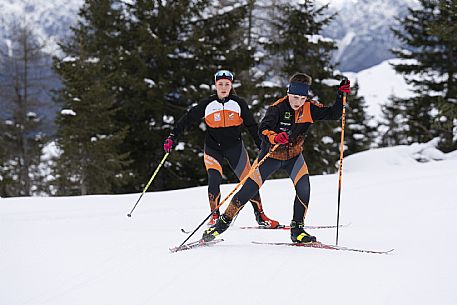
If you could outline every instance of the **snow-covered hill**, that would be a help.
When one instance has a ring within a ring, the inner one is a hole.
[[[146,194],[130,219],[126,216],[140,194],[49,198],[20,198],[0,199],[0,305],[68,305],[183,304],[190,305],[221,304],[259,305],[294,304],[351,304],[457,305],[455,285],[457,281],[457,246],[454,235],[457,230],[457,203],[456,199],[457,155],[437,153],[432,142],[421,146],[404,146],[369,151],[348,157],[344,164],[341,206],[341,222],[350,225],[340,229],[339,244],[368,249],[396,249],[392,255],[378,255],[303,248],[291,248],[254,245],[251,241],[289,241],[288,231],[256,230],[243,230],[238,227],[255,223],[251,206],[246,206],[231,229],[222,235],[225,241],[213,247],[170,254],[168,248],[180,244],[186,237],[179,228],[194,229],[209,213],[205,187]],[[334,224],[336,219],[337,189],[337,175],[311,176],[312,189],[310,209],[307,220],[307,225]],[[267,213],[284,223],[290,222],[294,193],[291,181],[284,179],[267,182],[261,192]],[[335,243],[335,230],[312,230],[322,242]],[[417,163],[418,154],[438,161]],[[224,185],[222,191],[225,196],[234,185]]]
[[[358,82],[360,89],[358,93],[359,96],[363,96],[368,106],[367,110],[368,114],[374,116],[374,120],[373,124],[375,125],[382,120],[381,106],[386,104],[389,102],[389,98],[393,96],[400,98],[405,98],[413,96],[412,87],[406,83],[402,75],[396,73],[392,65],[393,64],[397,64],[402,60],[396,59],[391,59],[381,62],[381,63],[370,68],[356,73],[344,73],[351,81],[352,85]]]

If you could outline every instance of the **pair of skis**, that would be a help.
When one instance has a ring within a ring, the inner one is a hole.
[[[271,228],[267,226],[257,225],[259,226],[242,226],[238,228],[241,229],[256,229],[275,230],[290,230],[290,226],[286,225],[279,225],[279,226],[275,228]],[[312,226],[304,226],[304,229],[324,229],[335,228],[338,226],[334,225],[322,225],[314,226],[310,225]],[[192,232],[181,228],[181,232],[186,233],[184,234],[189,234]],[[345,224],[347,225],[339,225],[340,228],[349,226],[349,224]]]
[[[257,245],[276,246],[286,246],[295,247],[314,248],[332,250],[346,251],[355,252],[375,254],[387,254],[391,253],[395,249],[391,249],[386,251],[380,251],[364,249],[352,248],[341,246],[326,244],[320,242],[306,243],[277,242],[263,242],[253,241],[252,243]],[[217,239],[207,242],[201,240],[185,244],[179,247],[170,248],[170,252],[174,253],[176,252],[193,249],[195,248],[212,246],[218,243],[223,241],[223,239]],[[290,230],[290,226],[281,225],[274,229],[262,226],[254,226],[240,227],[240,229],[253,229],[284,230]],[[317,229],[336,228],[336,226],[305,226],[305,229]],[[186,230],[182,229],[180,230],[184,233],[189,234]],[[349,225],[339,225],[339,227],[347,226]]]
[[[326,244],[319,242],[303,243],[281,242],[263,242],[253,241],[252,243],[256,245],[277,246],[304,247],[302,248],[314,248],[330,250],[346,251],[363,253],[374,254],[388,254],[395,250],[391,249],[386,251],[380,251],[363,249],[353,248],[346,247]],[[183,246],[171,248],[169,251],[173,253],[181,251],[195,249],[195,248],[212,246],[219,243],[223,241],[223,239],[217,239],[210,241],[206,242],[202,240],[197,241],[182,245]]]

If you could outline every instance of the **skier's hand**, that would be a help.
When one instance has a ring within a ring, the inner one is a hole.
[[[164,146],[164,150],[166,153],[170,153],[174,145],[173,137],[172,133],[171,135],[167,137],[167,138],[164,142],[163,148]]]
[[[286,132],[282,132],[278,134],[277,134],[274,139],[275,143],[280,144],[285,144],[289,142],[289,137],[287,133]]]
[[[344,78],[340,83],[339,88],[338,86],[338,91],[344,93],[348,94],[348,96],[351,92],[350,85],[350,80],[346,78]]]

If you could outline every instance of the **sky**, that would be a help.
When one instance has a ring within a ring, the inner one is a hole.
[[[205,186],[173,191],[146,193],[130,218],[126,217],[140,194],[61,197],[0,198],[0,305],[98,305],[169,304],[173,305],[238,304],[254,305],[285,304],[352,304],[457,305],[455,285],[457,281],[457,245],[453,236],[457,229],[457,212],[455,184],[457,180],[457,153],[444,154],[435,149],[435,142],[372,150],[347,157],[344,161],[340,213],[340,222],[346,226],[339,229],[339,245],[363,249],[380,250],[396,249],[390,254],[384,255],[252,244],[252,241],[271,242],[289,242],[289,232],[282,230],[244,230],[239,227],[256,225],[252,209],[248,204],[229,230],[220,236],[224,241],[212,247],[195,249],[171,254],[168,249],[180,244],[187,237],[180,229],[193,230],[210,213]],[[306,225],[335,225],[337,210],[337,175],[311,176],[311,200]],[[284,224],[290,223],[294,193],[292,183],[288,178],[266,182],[261,192],[266,213]],[[335,243],[335,229],[308,230],[324,243]],[[235,185],[222,185],[222,196],[226,196]],[[414,161],[419,158],[431,160],[425,163]],[[196,240],[202,234],[201,229],[191,240]]]

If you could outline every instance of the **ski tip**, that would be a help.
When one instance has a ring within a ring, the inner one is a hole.
[[[189,250],[194,248],[201,247],[210,246],[218,243],[224,241],[224,239],[215,239],[211,241],[205,241],[201,239],[200,240],[179,246],[178,247],[170,248],[169,249],[170,252],[173,253],[185,250]]]

